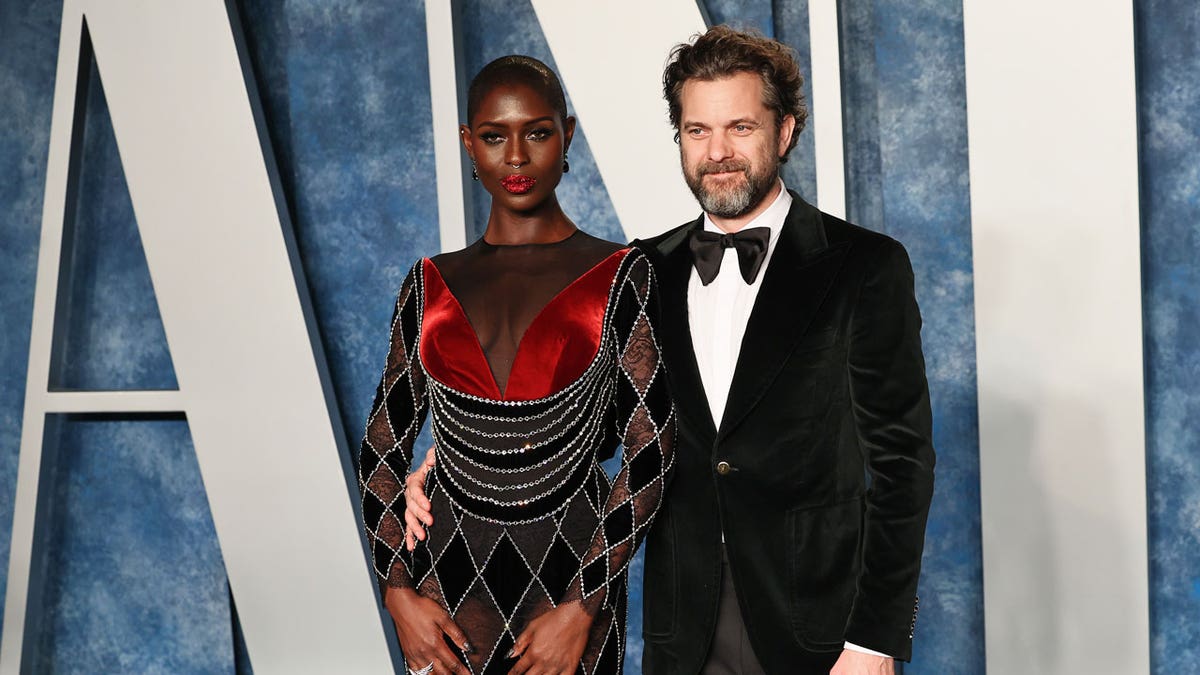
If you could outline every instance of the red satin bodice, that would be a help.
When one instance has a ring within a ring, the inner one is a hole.
[[[540,310],[521,336],[504,391],[500,389],[483,349],[467,314],[444,280],[436,264],[428,258],[423,261],[425,295],[420,346],[420,356],[428,374],[445,385],[464,393],[495,400],[531,400],[543,398],[563,388],[580,377],[595,358],[601,342],[601,333],[610,288],[619,265],[630,249],[622,249],[608,256],[561,290]]]

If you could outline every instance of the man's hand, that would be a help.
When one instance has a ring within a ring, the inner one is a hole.
[[[404,516],[406,525],[405,544],[407,550],[412,551],[415,547],[417,539],[422,540],[426,538],[425,528],[432,525],[431,505],[424,492],[425,477],[435,464],[435,447],[430,447],[424,460],[420,466],[407,477],[405,487],[406,508]]]
[[[844,649],[829,675],[894,675],[894,660],[891,658],[872,655],[848,649]]]
[[[513,657],[520,660],[509,670],[510,675],[521,675],[527,673],[541,675],[574,675],[577,671],[584,651],[587,645],[588,635],[593,619],[578,601],[562,604],[532,620],[516,641],[512,651]]]
[[[447,646],[443,636],[447,637],[469,654],[473,651],[465,634],[437,601],[419,595],[411,588],[400,588],[388,587],[385,592],[385,605],[393,619],[402,650],[409,668],[419,670],[432,662],[435,673],[447,673],[466,674],[468,670]]]

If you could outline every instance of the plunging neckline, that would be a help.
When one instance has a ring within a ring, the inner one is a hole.
[[[475,327],[461,302],[447,283],[436,263],[430,258],[425,258],[424,262],[437,278],[437,282],[444,290],[456,315],[468,329],[471,337],[472,352],[487,373],[487,382],[490,386],[491,392],[498,396],[496,400],[509,401],[508,393],[512,388],[514,376],[521,364],[527,339],[546,315],[548,310],[560,302],[575,287],[616,258],[625,254],[632,249],[622,248],[607,256],[582,273],[553,295],[537,312],[520,334],[503,390],[499,385]],[[596,354],[592,354],[589,362],[594,360]]]

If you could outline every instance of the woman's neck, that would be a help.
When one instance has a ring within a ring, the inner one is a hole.
[[[526,212],[517,212],[500,208],[493,204],[486,230],[483,236],[485,242],[497,245],[514,245],[551,243],[563,240],[570,236],[576,231],[576,227],[563,211],[555,199],[551,199],[534,210]]]

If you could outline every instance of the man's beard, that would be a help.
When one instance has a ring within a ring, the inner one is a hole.
[[[705,212],[721,218],[736,218],[750,212],[760,204],[773,187],[777,178],[779,165],[778,158],[769,155],[763,158],[760,171],[755,171],[749,160],[730,160],[723,162],[703,162],[692,173],[685,165],[684,172],[686,182]],[[704,177],[709,174],[740,171],[746,179],[744,181],[732,176],[711,189],[704,184]]]

